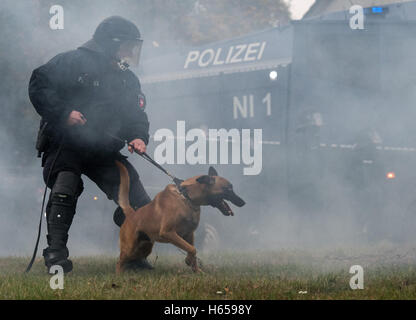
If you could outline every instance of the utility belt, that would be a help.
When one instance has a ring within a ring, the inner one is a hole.
[[[113,153],[118,153],[124,146],[124,142],[118,141],[108,137],[105,133],[102,132],[103,138],[95,142],[95,138],[89,139],[91,136],[87,131],[81,132],[76,130],[69,133],[67,133],[65,141],[66,147],[72,149],[86,153],[90,153],[107,155]],[[36,143],[37,157],[41,158],[43,153],[44,153],[49,149],[58,146],[62,141],[62,132],[60,132],[59,128],[53,127],[49,124],[45,120],[41,119]],[[84,128],[75,128],[79,130]]]

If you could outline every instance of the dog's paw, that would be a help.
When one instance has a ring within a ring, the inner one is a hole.
[[[196,257],[191,255],[187,255],[187,258],[186,256],[185,261],[186,265],[191,266],[196,262]]]
[[[198,265],[194,265],[196,266],[192,266],[192,271],[195,273],[204,274],[204,271],[203,273],[202,269],[199,268]]]

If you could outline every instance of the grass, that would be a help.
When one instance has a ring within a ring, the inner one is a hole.
[[[42,259],[37,259],[30,274],[22,274],[29,259],[16,257],[0,258],[0,299],[228,299],[416,299],[416,250],[402,255],[393,250],[380,252],[373,249],[365,253],[354,254],[341,250],[314,254],[297,250],[269,252],[245,253],[224,253],[216,255],[202,255],[204,274],[193,274],[183,261],[184,256],[180,254],[165,254],[156,260],[155,270],[115,275],[116,257],[82,257],[73,259],[74,267],[73,272],[65,276],[64,290],[52,290],[49,285],[50,276],[46,274]],[[364,290],[352,290],[349,286],[350,275],[349,268],[354,264],[361,264],[364,269]],[[149,260],[153,263],[156,256],[152,255]]]

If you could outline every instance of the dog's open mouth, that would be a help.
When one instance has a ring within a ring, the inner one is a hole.
[[[212,198],[211,204],[212,206],[217,208],[226,216],[234,216],[234,214],[230,207],[224,199],[228,200],[235,205],[239,207],[241,207],[245,205],[245,201],[239,197],[233,192],[232,191],[219,197]]]
[[[218,207],[217,207],[224,215],[229,216],[233,216],[234,214],[229,205],[223,200],[222,200],[218,203]]]

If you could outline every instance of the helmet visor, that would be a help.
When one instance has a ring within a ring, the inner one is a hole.
[[[122,61],[128,62],[127,63],[131,66],[136,68],[139,64],[141,52],[143,40],[128,40],[122,42],[117,53],[117,57]]]

